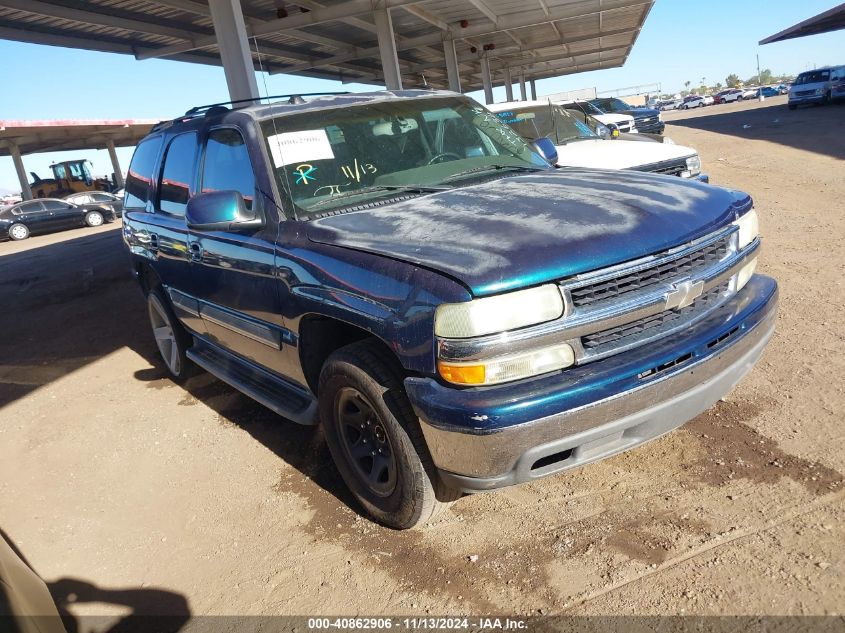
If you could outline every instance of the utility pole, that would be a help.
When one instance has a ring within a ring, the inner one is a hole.
[[[760,69],[759,52],[756,56],[757,58],[758,82],[758,101],[762,102],[764,99],[761,83],[761,73]]]

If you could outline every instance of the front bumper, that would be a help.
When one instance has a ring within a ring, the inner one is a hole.
[[[825,98],[825,94],[818,94],[820,95],[799,96],[789,95],[788,100],[788,105],[814,104],[823,102]]]
[[[774,331],[778,284],[770,278],[755,274],[743,290],[685,332],[682,339],[671,336],[661,342],[547,376],[508,385],[464,390],[447,387],[433,379],[413,377],[405,379],[406,389],[419,419],[432,457],[443,479],[450,485],[470,493],[530,481],[607,457],[647,442],[684,424],[725,395],[754,365]]]
[[[642,123],[641,120],[635,120],[635,127],[640,133],[659,134],[664,134],[665,123],[661,121],[645,123]]]

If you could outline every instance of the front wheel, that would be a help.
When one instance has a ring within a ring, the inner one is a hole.
[[[90,227],[94,227],[101,226],[104,222],[104,217],[102,213],[98,211],[92,211],[87,213],[85,217],[85,224]]]
[[[396,360],[376,341],[366,340],[341,348],[329,357],[322,369],[319,384],[319,409],[327,444],[337,467],[347,486],[372,517],[383,524],[396,529],[407,529],[424,524],[462,494],[442,484],[433,465],[417,419],[404,391]]]
[[[13,224],[8,230],[8,234],[11,239],[16,241],[23,240],[29,237],[30,233],[29,229],[25,225],[17,223],[19,224]]]

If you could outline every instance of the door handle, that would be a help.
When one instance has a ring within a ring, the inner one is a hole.
[[[202,261],[203,250],[202,246],[199,242],[195,241],[191,241],[189,244],[189,249],[190,257],[192,261]]]
[[[159,240],[158,235],[154,233],[149,233],[149,250],[154,251],[158,251],[159,247]]]

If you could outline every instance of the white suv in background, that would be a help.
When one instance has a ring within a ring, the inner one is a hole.
[[[504,123],[529,142],[544,138],[551,140],[557,151],[557,165],[563,167],[582,167],[604,169],[637,170],[696,179],[703,182],[709,182],[708,175],[701,173],[701,159],[694,149],[674,144],[623,140],[602,140],[584,122],[559,105],[542,101],[529,101],[494,104],[487,107]]]
[[[798,75],[789,90],[788,97],[788,108],[794,110],[799,105],[809,103],[825,104],[830,102],[833,97],[832,93],[834,84],[840,84],[845,78],[845,66],[825,67],[803,72]]]
[[[579,111],[594,118],[606,126],[611,128],[615,127],[621,133],[637,133],[638,131],[635,126],[635,121],[634,116],[616,113],[606,113],[591,103],[586,101],[575,100],[573,101],[567,101],[555,102],[559,105],[568,110]]]

